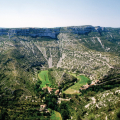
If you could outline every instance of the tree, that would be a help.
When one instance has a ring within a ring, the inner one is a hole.
[[[1,110],[0,119],[2,120],[6,120],[10,119],[8,113],[7,114],[8,110],[7,109],[3,109]]]
[[[95,116],[96,115],[92,114],[89,116],[89,120],[95,120]]]
[[[120,120],[120,107],[117,112],[115,113],[115,117],[114,115],[115,120]]]
[[[38,80],[36,84],[34,89],[36,90],[34,91],[38,91],[37,92],[41,90],[40,86],[42,82],[39,80]]]
[[[77,116],[77,120],[82,120],[81,116],[78,114]]]
[[[91,80],[89,80],[87,82],[89,86],[91,84]]]
[[[61,109],[61,113],[63,120],[69,119],[69,111],[65,110],[66,109]]]

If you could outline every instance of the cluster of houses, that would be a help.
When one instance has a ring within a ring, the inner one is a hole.
[[[98,83],[100,83],[100,81],[98,80],[94,80],[96,81],[92,81],[92,82],[89,86],[87,82],[85,86],[84,84],[80,89],[81,90],[85,90],[89,88],[90,86],[95,85]]]
[[[52,88],[48,86],[41,89],[43,90],[47,89],[49,93],[50,95],[51,93],[54,89],[55,89],[57,88]],[[60,95],[60,90],[58,88],[55,92],[55,95]]]
[[[40,110],[38,111],[45,111],[46,113],[50,111],[47,110],[47,105],[45,104],[41,105],[40,106]],[[43,90],[47,89],[49,93],[50,94],[52,93],[50,92],[54,91],[52,90],[57,88],[51,88],[48,86],[41,89]],[[55,95],[60,95],[60,90],[58,88],[55,92]]]

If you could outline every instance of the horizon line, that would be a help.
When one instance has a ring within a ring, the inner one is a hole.
[[[87,25],[70,25],[72,26],[67,26],[55,27],[0,27],[0,29],[12,29],[23,28],[23,29],[30,28],[58,28],[71,27],[78,27],[82,26],[80,27],[88,26],[99,27],[103,27],[105,26],[99,26]],[[120,28],[120,27],[105,27],[106,28]]]

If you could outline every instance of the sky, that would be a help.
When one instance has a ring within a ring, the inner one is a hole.
[[[0,27],[14,28],[23,27],[38,27],[40,28],[45,27],[49,28],[56,27],[78,26],[87,25],[99,26],[106,27],[120,27],[120,0],[0,0]]]

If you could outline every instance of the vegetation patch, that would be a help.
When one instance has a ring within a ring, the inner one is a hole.
[[[56,111],[52,111],[52,114],[50,118],[52,120],[62,120],[61,114],[60,113]]]
[[[89,87],[89,88],[85,90],[81,90],[81,93],[84,94],[94,91],[96,93],[101,92],[112,89],[116,87],[120,87],[120,73],[119,75],[120,71],[119,67],[114,66],[114,69],[111,69],[106,76],[103,77],[103,79],[100,79],[100,83],[94,86],[94,85]]]
[[[65,94],[78,94],[80,92],[77,90],[71,89],[71,87],[64,91]]]
[[[64,93],[69,94],[79,93],[78,92],[81,86],[85,85],[89,80],[90,79],[86,77],[83,75],[79,75],[81,76],[76,76],[76,77],[78,80],[79,81],[72,86],[68,88],[68,89],[64,91]]]
[[[46,87],[46,83],[48,86],[51,86],[48,75],[48,70],[44,70],[46,71],[41,71],[38,75],[39,78],[42,82],[41,87]]]
[[[57,78],[55,78],[53,74],[56,73],[52,70],[54,69],[48,69],[48,74],[49,80],[51,84],[52,89],[53,88],[56,88],[58,86],[58,82],[56,82],[56,79],[59,79]]]

